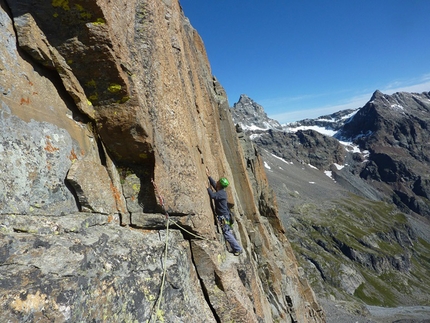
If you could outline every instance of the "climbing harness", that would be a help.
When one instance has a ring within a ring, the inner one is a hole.
[[[222,233],[221,234],[221,239],[225,245],[228,252],[231,252],[231,248],[229,244],[226,240],[224,234],[226,232],[231,230],[231,229],[228,223],[225,218],[226,217],[215,215],[217,222],[218,232]]]
[[[231,230],[233,223],[232,219],[231,221],[231,216],[228,217],[224,216],[218,216],[217,214],[217,217],[220,222],[222,226],[227,225],[229,230],[230,228]]]

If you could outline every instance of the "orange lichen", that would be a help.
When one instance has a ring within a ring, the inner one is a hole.
[[[77,160],[77,156],[74,150],[74,149],[73,147],[70,153],[69,158],[72,162],[76,160]]]
[[[20,103],[20,105],[27,104],[27,105],[30,104],[30,99],[29,98],[25,99],[26,98],[21,98]]]
[[[45,151],[52,153],[59,150],[59,148],[55,147],[51,144],[50,137],[48,136],[46,136],[46,145],[44,149],[45,149]]]

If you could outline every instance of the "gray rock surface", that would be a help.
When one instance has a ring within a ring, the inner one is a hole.
[[[134,321],[144,317],[157,316],[160,320],[168,318],[177,322],[216,322],[200,287],[189,249],[189,244],[177,229],[169,232],[145,231],[120,227],[116,221],[110,221],[106,215],[86,213],[80,213],[59,217],[44,217],[36,219],[30,216],[1,216],[1,233],[0,258],[1,262],[0,289],[2,291],[1,314],[2,321],[11,321],[30,322],[34,321],[51,322],[105,321],[109,322]],[[160,283],[164,269],[162,265],[165,250],[166,234],[168,234],[168,246],[169,262],[165,263],[167,273],[163,299],[161,301],[162,311],[157,312],[154,303],[160,296]],[[193,295],[192,299],[186,295]]]
[[[73,188],[77,196],[81,211],[86,212],[94,212],[108,215],[109,214],[114,214],[118,212],[115,197],[116,193],[114,189],[107,170],[103,165],[85,160],[77,160],[71,165],[67,175],[67,180]]]
[[[71,152],[77,149],[69,133],[53,124],[32,120],[28,123],[13,115],[9,107],[4,102],[0,109],[0,126],[2,130],[0,134],[0,159],[2,165],[0,187],[1,196],[0,201],[0,214],[57,214],[61,212],[72,212],[77,210],[75,199],[64,183],[68,170],[72,163],[71,158]]]

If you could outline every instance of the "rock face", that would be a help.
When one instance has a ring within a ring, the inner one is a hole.
[[[178,1],[65,1],[37,2],[0,0],[0,35],[2,46],[0,53],[1,92],[0,177],[0,321],[11,322],[121,322],[125,321],[196,322],[324,322],[325,316],[305,278],[301,274],[278,215],[276,202],[264,172],[261,159],[252,144],[236,133],[224,91],[211,72],[202,40],[184,15]],[[227,190],[236,220],[234,232],[245,251],[239,258],[229,254],[216,224],[206,189],[206,166],[215,177],[227,176],[232,184]]]

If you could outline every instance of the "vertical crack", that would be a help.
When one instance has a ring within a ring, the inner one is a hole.
[[[193,248],[192,250],[191,240],[189,240],[189,244],[190,248],[192,263],[195,269],[196,269],[196,273],[200,283],[201,289],[203,293],[205,299],[217,323],[222,323],[221,319],[218,315],[215,309],[211,304],[209,295],[203,280],[200,276],[195,262],[194,259]]]

